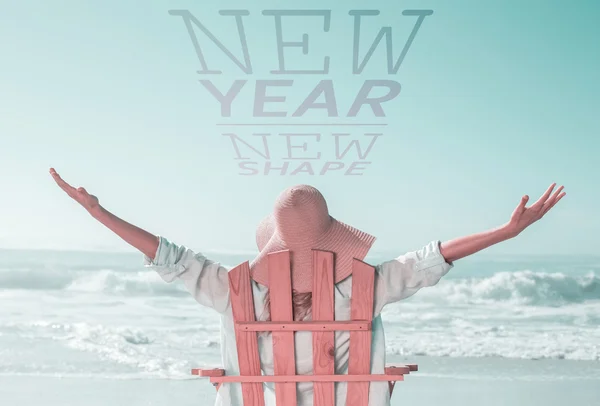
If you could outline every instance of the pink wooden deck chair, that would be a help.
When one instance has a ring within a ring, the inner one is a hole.
[[[351,321],[334,321],[334,254],[327,251],[313,250],[313,294],[312,321],[293,322],[293,309],[289,250],[268,254],[269,286],[278,286],[270,291],[271,322],[255,322],[249,263],[245,261],[229,272],[230,293],[233,315],[236,326],[236,339],[240,376],[226,376],[223,369],[192,369],[193,374],[210,378],[210,382],[218,389],[222,383],[242,383],[243,406],[264,406],[263,382],[274,382],[277,406],[296,406],[296,382],[314,382],[314,406],[330,406],[335,404],[334,382],[348,382],[346,406],[368,406],[369,386],[370,381],[387,381],[392,393],[395,382],[403,380],[403,375],[417,370],[417,365],[389,366],[385,368],[385,374],[370,374],[371,327],[374,295],[374,267],[354,258],[352,271]],[[295,331],[311,331],[313,335],[313,375],[296,375],[294,337]],[[348,374],[338,375],[334,374],[334,331],[350,331],[349,366]],[[258,348],[257,333],[267,331],[273,333],[274,376],[262,375]]]

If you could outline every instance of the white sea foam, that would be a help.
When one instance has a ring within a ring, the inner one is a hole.
[[[423,290],[421,297],[435,299],[435,298],[455,304],[503,302],[522,305],[559,306],[571,303],[579,303],[587,301],[600,300],[600,277],[591,272],[586,275],[574,277],[559,273],[553,273],[525,271],[517,272],[500,272],[486,278],[453,279],[435,289]]]

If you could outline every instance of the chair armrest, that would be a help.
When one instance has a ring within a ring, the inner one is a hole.
[[[406,365],[400,365],[396,366],[390,365],[386,366],[385,371],[386,374],[398,375],[405,374],[410,374],[410,372],[413,372],[418,371],[418,365],[414,364],[408,364]]]
[[[385,367],[385,374],[390,375],[401,375],[408,374],[410,373],[410,369],[408,367],[402,366],[389,366]]]
[[[226,370],[217,368],[209,369],[196,368],[191,370],[192,375],[197,375],[203,377],[220,377],[225,375],[225,371]]]

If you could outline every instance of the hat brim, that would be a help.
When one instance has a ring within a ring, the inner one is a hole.
[[[312,250],[319,250],[334,252],[334,279],[336,284],[352,274],[352,259],[363,260],[370,249],[376,238],[369,234],[331,217],[331,223],[327,231],[315,241],[308,241],[300,243],[295,243],[293,247],[283,241],[276,228],[272,223],[272,217],[268,216],[261,223],[257,232],[257,243],[260,249],[260,243],[268,240],[257,256],[250,264],[251,276],[256,282],[268,287],[268,254],[284,250],[290,250],[292,278],[292,290],[303,293],[312,291],[313,278],[312,273]],[[273,234],[268,238],[269,233]]]

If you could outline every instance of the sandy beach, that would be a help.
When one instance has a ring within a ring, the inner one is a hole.
[[[600,366],[597,362],[587,361],[552,360],[471,359],[454,358],[419,357],[411,359],[419,363],[421,371],[413,374],[397,384],[391,405],[416,404],[423,406],[445,405],[450,406],[501,405],[526,406],[530,405],[561,406],[568,404],[582,406],[596,406],[600,400]],[[46,406],[65,406],[85,404],[89,406],[165,406],[170,405],[187,406],[212,405],[215,397],[214,389],[207,381],[200,379],[120,379],[66,376],[62,377],[25,375],[21,376],[0,376],[0,398],[5,406],[30,406],[42,404]]]

